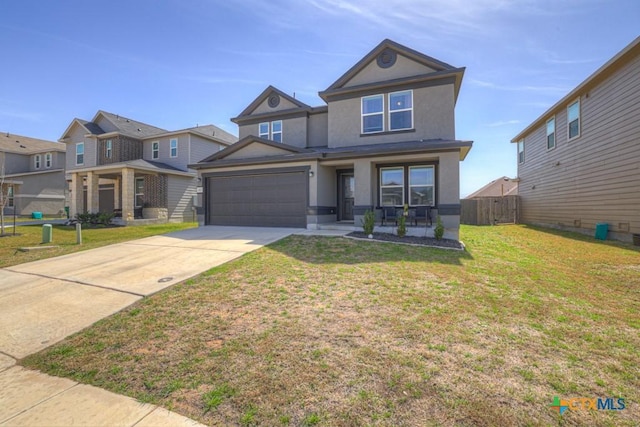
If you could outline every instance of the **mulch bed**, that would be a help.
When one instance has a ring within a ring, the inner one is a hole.
[[[367,235],[363,232],[353,232],[346,235],[346,237],[369,240],[391,242],[396,243],[416,245],[460,250],[464,250],[464,245],[459,241],[448,239],[444,239],[438,240],[431,237],[422,237],[410,236],[400,237],[396,235],[387,233],[373,233],[373,238],[369,239]]]

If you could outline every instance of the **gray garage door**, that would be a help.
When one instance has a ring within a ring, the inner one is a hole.
[[[263,172],[247,172],[242,175],[218,175],[207,178],[207,190],[208,224],[215,225],[228,225],[306,228],[307,192],[307,172],[298,170],[290,172],[267,173]]]

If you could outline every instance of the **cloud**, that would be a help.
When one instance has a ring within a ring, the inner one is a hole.
[[[499,127],[503,126],[516,124],[520,124],[522,122],[519,120],[502,120],[504,121],[499,121],[487,124],[484,126],[491,127]]]
[[[29,112],[19,111],[12,110],[0,109],[0,117],[5,117],[15,119],[25,120],[37,122],[42,120],[42,113]]]
[[[494,83],[471,78],[469,78],[466,82],[472,85],[480,87],[504,91],[527,92],[558,93],[564,94],[568,92],[573,88],[564,86],[530,85],[521,85],[517,86],[501,85]]]

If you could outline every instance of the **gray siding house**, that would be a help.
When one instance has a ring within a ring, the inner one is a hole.
[[[178,222],[195,219],[194,199],[198,182],[197,173],[187,165],[203,159],[237,141],[236,137],[213,125],[200,126],[176,131],[170,131],[100,110],[91,121],[74,119],[59,140],[66,144],[66,171],[69,184],[69,202],[71,215],[84,212],[118,212],[125,224],[135,224],[137,220],[148,220]]]
[[[29,215],[33,212],[40,212],[46,215],[60,215],[64,214],[66,185],[64,172],[65,162],[65,146],[60,143],[32,138],[3,132],[0,136],[0,178],[3,182],[2,191],[5,196],[9,196],[4,209],[5,215],[15,215],[22,216]]]
[[[460,218],[459,165],[471,148],[472,142],[455,140],[455,106],[465,68],[457,68],[389,40],[384,40],[329,87],[318,94],[327,103],[313,108],[270,85],[232,121],[238,124],[241,141],[191,166],[201,173],[203,184],[203,215],[201,219],[204,224],[273,226],[319,228],[338,222],[359,228],[365,211],[373,210],[380,216],[383,208],[433,208],[433,217],[440,215],[446,228],[445,237],[458,239]]]
[[[632,235],[640,232],[640,101],[640,36],[631,43],[512,139],[512,143],[518,143],[518,172],[522,222],[589,233],[593,233],[597,223],[608,223],[609,237],[625,241],[632,241]]]

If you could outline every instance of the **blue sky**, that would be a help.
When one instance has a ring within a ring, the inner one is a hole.
[[[318,95],[383,39],[390,39],[455,66],[467,67],[456,109],[456,137],[475,141],[472,151],[461,166],[461,194],[465,196],[496,177],[517,175],[515,146],[509,143],[511,138],[640,34],[640,2],[636,0],[570,0],[540,1],[476,0],[307,0],[131,0],[89,1],[1,0],[0,5],[0,50],[3,62],[0,72],[0,131],[57,141],[74,117],[90,119],[101,109],[171,130],[212,123],[237,135],[237,127],[228,120],[241,112],[269,83],[313,106],[323,104]]]

